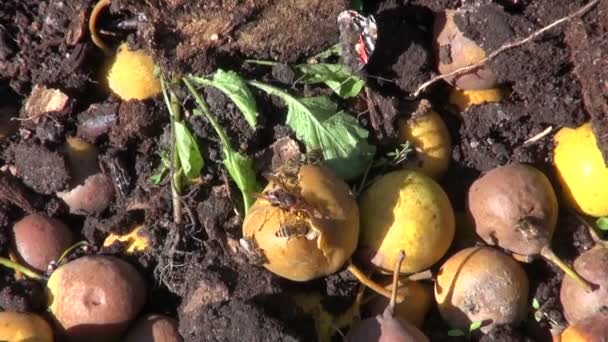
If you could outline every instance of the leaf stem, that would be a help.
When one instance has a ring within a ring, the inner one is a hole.
[[[278,62],[267,60],[245,59],[247,60],[242,61],[247,64],[254,64],[266,66],[274,66],[279,64]]]
[[[36,272],[7,258],[0,257],[0,265],[4,266],[8,268],[21,273],[27,277],[31,279],[38,280],[44,280],[44,277]]]
[[[170,115],[171,129],[171,164],[170,171],[173,211],[174,222],[177,226],[182,223],[181,206],[180,194],[182,185],[180,160],[176,148],[175,122],[179,122],[181,119],[181,109],[179,101],[175,94],[167,88],[166,82],[164,77],[161,77],[160,80],[163,97],[164,100]]]

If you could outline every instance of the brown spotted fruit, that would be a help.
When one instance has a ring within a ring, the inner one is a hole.
[[[534,257],[539,255],[554,263],[588,292],[591,285],[554,254],[550,246],[557,222],[558,206],[556,195],[547,177],[539,170],[531,166],[519,163],[513,163],[491,170],[474,182],[471,187],[468,194],[468,208],[474,223],[477,234],[488,244],[498,246],[511,252],[516,259],[523,261],[529,261]]]
[[[47,270],[48,264],[58,259],[64,251],[74,243],[74,236],[68,227],[60,221],[40,214],[32,214],[25,217],[16,223],[13,228],[14,246],[16,255],[21,263],[34,270],[43,273]]]
[[[437,61],[437,70],[443,75],[451,73],[458,69],[478,63],[487,57],[486,51],[473,40],[465,36],[456,23],[455,16],[467,16],[467,10],[447,10],[436,13],[433,31],[434,37],[433,41],[435,53]],[[494,88],[497,86],[497,75],[487,66],[483,66],[449,78],[446,80],[458,88],[466,90],[474,90]]]
[[[570,324],[574,324],[604,311],[608,304],[608,248],[598,245],[584,252],[576,258],[573,265],[575,271],[579,273],[582,277],[594,285],[593,291],[587,291],[581,287],[572,279],[568,277],[564,277],[562,281],[560,293],[560,298],[563,308],[563,312],[566,319]]]
[[[146,285],[143,278],[134,267],[122,260],[111,256],[85,256],[61,266],[52,273],[47,283],[48,309],[56,324],[60,333],[66,336],[69,341],[116,341],[125,331],[131,322],[138,314],[145,302],[146,294]]]
[[[524,319],[528,309],[528,301],[529,283],[526,273],[518,263],[510,257],[493,248],[487,247],[472,247],[460,251],[451,257],[443,264],[438,273],[435,285],[435,298],[441,315],[450,327],[467,331],[472,322],[482,322],[481,332],[487,333],[495,325],[517,323]]]
[[[289,183],[297,183],[295,187],[274,182],[270,182],[263,192],[248,211],[243,224],[243,236],[249,247],[249,252],[258,254],[258,260],[270,271],[282,277],[297,281],[306,281],[333,273],[340,269],[356,249],[359,231],[359,212],[357,204],[347,184],[326,167],[315,165],[302,165]],[[278,198],[283,199],[278,203],[272,201]]]

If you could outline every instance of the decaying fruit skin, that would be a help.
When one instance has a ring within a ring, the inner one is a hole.
[[[56,219],[37,214],[30,214],[19,221],[13,226],[14,241],[16,253],[20,260],[27,266],[39,272],[46,272],[49,263],[57,260],[65,250],[73,244],[74,240],[73,234],[66,225]]]
[[[49,324],[38,315],[28,313],[6,312],[0,312],[0,340],[2,341],[29,342],[53,342],[53,333]]]
[[[489,323],[481,326],[481,332],[487,333],[494,325],[520,322],[525,318],[528,307],[529,282],[525,272],[515,260],[499,251],[489,247],[472,247],[460,251],[447,260],[439,271],[435,285],[435,296],[441,316],[453,328],[467,330],[472,322],[477,322]]]
[[[325,167],[314,165],[302,165],[298,174],[298,184],[301,190],[300,195],[307,204],[319,210],[314,212],[294,213],[273,205],[265,198],[258,198],[249,210],[243,222],[243,238],[253,241],[262,252],[266,260],[264,267],[278,275],[294,281],[306,281],[336,272],[345,263],[355,250],[357,244],[359,231],[359,212],[357,204],[347,184]],[[285,226],[292,226],[299,224],[307,224],[309,228],[316,231],[316,236],[310,239],[305,236],[283,237],[278,232]],[[272,190],[277,184],[270,182],[264,191]]]
[[[453,240],[455,228],[454,212],[447,196],[440,186],[434,180],[418,171],[408,170],[401,170],[386,174],[376,180],[362,195],[359,200],[361,215],[360,256],[365,262],[389,273],[393,267],[399,250],[405,250],[406,257],[401,267],[401,273],[415,273],[429,268],[445,254]]]
[[[584,278],[597,286],[593,291],[587,292],[569,277],[564,277],[561,285],[560,298],[563,308],[564,315],[566,319],[570,324],[574,324],[604,311],[604,308],[608,307],[608,249],[598,245],[577,257],[574,262],[574,269]]]
[[[437,68],[440,74],[447,74],[460,68],[474,64],[479,62],[487,56],[485,50],[472,40],[464,36],[456,24],[454,17],[459,12],[455,10],[447,10],[436,13],[433,31],[434,37],[433,41],[437,63]],[[449,82],[461,89],[470,90],[487,89],[496,87],[497,83],[497,77],[495,73],[486,66],[484,66],[452,78],[448,79]]]
[[[56,269],[51,275],[47,284],[47,297],[49,301],[48,308],[57,325],[60,332],[68,337],[68,341],[112,341],[119,338],[144,305],[146,297],[146,285],[144,280],[134,267],[122,260],[111,256],[86,256],[70,262]]]
[[[608,337],[608,315],[604,313],[600,313],[570,326],[562,332],[560,342],[604,342]]]
[[[517,163],[513,163],[491,170],[473,183],[468,193],[468,207],[478,234],[487,244],[499,246],[520,255],[526,256],[539,254],[542,248],[549,245],[557,223],[558,205],[555,193],[548,179],[542,172],[531,166]],[[522,219],[528,220],[534,227],[526,226]]]

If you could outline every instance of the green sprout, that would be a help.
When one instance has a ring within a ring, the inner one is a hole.
[[[470,324],[470,325],[467,332],[466,332],[461,329],[452,329],[447,332],[448,336],[453,337],[459,337],[466,336],[467,341],[470,340],[471,334],[477,330],[482,326],[482,322],[480,321],[475,321]]]

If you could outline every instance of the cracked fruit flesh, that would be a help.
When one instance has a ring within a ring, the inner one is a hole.
[[[298,181],[301,197],[308,205],[316,208],[313,213],[295,213],[273,205],[265,198],[258,198],[249,210],[243,222],[243,237],[257,245],[265,258],[264,267],[282,277],[296,281],[306,281],[336,272],[350,257],[356,248],[359,230],[359,212],[357,204],[347,184],[325,167],[304,164],[299,170]],[[306,225],[317,236],[294,236],[287,238],[277,232],[284,226],[292,227],[301,224]],[[277,184],[270,182],[264,192],[274,189]]]

